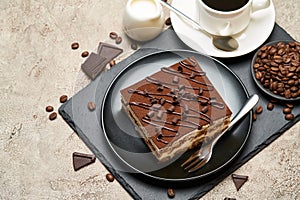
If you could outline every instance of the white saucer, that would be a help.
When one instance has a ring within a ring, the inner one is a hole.
[[[270,6],[263,10],[258,11],[252,15],[250,23],[246,29],[240,33],[233,36],[239,41],[239,47],[237,50],[230,52],[223,51],[216,48],[213,45],[210,37],[204,33],[195,29],[187,22],[184,19],[172,12],[170,14],[171,19],[174,30],[180,39],[187,45],[191,48],[197,51],[211,56],[225,58],[235,57],[243,55],[248,53],[254,50],[265,42],[271,33],[273,29],[275,22],[275,9],[272,0],[270,0],[271,2]],[[195,10],[196,4],[195,0],[173,0],[172,5],[193,19],[196,20]]]

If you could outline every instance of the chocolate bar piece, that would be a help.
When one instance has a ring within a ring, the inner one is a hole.
[[[83,71],[93,80],[98,76],[110,61],[114,59],[123,52],[123,50],[113,45],[108,44],[106,43],[100,42],[100,43],[98,47],[97,54],[93,53],[91,53],[89,57],[86,60],[81,66]]]
[[[104,57],[98,54],[92,53],[90,55],[81,66],[82,70],[93,80],[98,76],[100,72],[104,69],[108,62],[107,63],[107,58]]]
[[[72,156],[73,158],[73,167],[75,171],[76,171],[95,162],[96,158],[95,156],[91,154],[87,154],[76,152],[74,152]]]
[[[237,190],[238,191],[248,179],[248,176],[233,174],[231,176]]]

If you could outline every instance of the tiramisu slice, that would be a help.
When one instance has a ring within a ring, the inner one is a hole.
[[[218,92],[212,84],[194,57],[190,57],[168,67],[162,67],[160,71],[120,91],[121,93],[123,107],[134,124],[137,130],[158,160],[163,161],[168,160],[176,155],[194,147],[200,143],[206,137],[211,137],[220,132],[228,126],[230,122],[230,118],[232,113]]]

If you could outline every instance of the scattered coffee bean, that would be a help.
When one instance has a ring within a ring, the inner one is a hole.
[[[58,113],[54,112],[50,114],[49,117],[49,118],[51,121],[56,119],[57,118],[57,114]]]
[[[111,32],[110,31],[109,36],[111,39],[116,39],[118,36],[119,35],[115,32]]]
[[[165,21],[165,25],[169,26],[173,23],[171,23],[171,18],[169,16]]]
[[[132,43],[131,45],[131,49],[136,50],[137,50],[138,47],[136,43]]]
[[[54,110],[53,106],[47,106],[46,109],[47,112],[52,112]]]
[[[299,60],[300,54],[300,43],[296,42],[290,42],[288,43],[280,42],[269,46],[262,47],[258,53],[253,66],[255,74],[255,78],[266,88],[270,90],[273,93],[284,97],[287,99],[300,97],[300,64]]]
[[[224,200],[236,200],[236,198],[225,197]]]
[[[292,114],[286,114],[285,117],[286,120],[293,120],[294,119],[294,115]]]
[[[256,109],[256,111],[255,109],[256,114],[261,114],[263,112],[263,108],[260,104]]]
[[[84,59],[86,57],[89,55],[89,52],[87,51],[83,51],[81,55]]]
[[[253,113],[252,117],[253,121],[256,121],[257,120],[257,116],[256,113]]]
[[[286,104],[286,107],[291,108],[291,109],[295,107],[294,106],[293,104]]]
[[[79,47],[79,43],[77,42],[75,42],[71,44],[71,48],[74,50],[78,49]]]
[[[106,177],[107,181],[112,182],[113,182],[115,178],[114,177],[112,174],[108,173],[107,175],[106,173]]]
[[[96,108],[96,104],[94,102],[90,101],[89,103],[88,101],[88,108],[90,111],[94,111]]]
[[[175,196],[175,190],[171,188],[168,188],[167,193],[169,198],[174,198]]]
[[[59,100],[60,100],[60,103],[64,103],[68,100],[68,96],[66,95],[62,95]]]
[[[116,61],[115,60],[111,60],[109,63],[110,67],[114,66],[116,63]]]
[[[287,107],[283,109],[283,113],[286,114],[290,114],[292,111],[292,109]]]
[[[270,102],[267,104],[267,109],[269,110],[273,110],[274,108],[274,104]]]
[[[115,39],[115,42],[116,44],[120,44],[122,42],[122,38],[123,37],[119,36]]]

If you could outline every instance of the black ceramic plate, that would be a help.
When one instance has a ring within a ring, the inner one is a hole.
[[[224,65],[216,60],[201,54],[195,52],[178,50],[179,51],[167,51],[151,54],[137,60],[129,65],[120,73],[115,77],[107,91],[103,101],[101,115],[101,124],[107,140],[113,151],[120,159],[131,167],[134,171],[156,179],[172,181],[179,181],[195,179],[204,177],[220,170],[230,163],[239,153],[242,149],[246,141],[251,129],[252,121],[251,113],[233,129],[221,138],[216,146],[212,157],[209,163],[195,173],[188,173],[181,168],[180,164],[184,162],[195,149],[185,153],[180,157],[165,163],[159,163],[136,131],[128,117],[121,108],[120,90],[158,71],[164,66],[169,66],[189,56],[194,56],[204,70],[211,81],[228,104],[234,116],[248,98],[248,94],[244,86],[237,76],[228,68]]]
[[[270,90],[262,85],[260,81],[255,78],[255,72],[253,67],[255,63],[255,61],[257,57],[257,55],[260,51],[260,48],[255,54],[252,60],[251,67],[251,71],[252,77],[255,83],[259,88],[262,91],[266,94],[275,99],[283,101],[289,101],[291,102],[298,101],[300,100],[300,96],[295,98],[288,98],[288,99],[283,96],[279,95],[280,94],[275,94]],[[294,42],[292,41],[275,41],[268,43],[263,46],[270,46],[278,44],[280,42],[288,43],[289,42]]]

